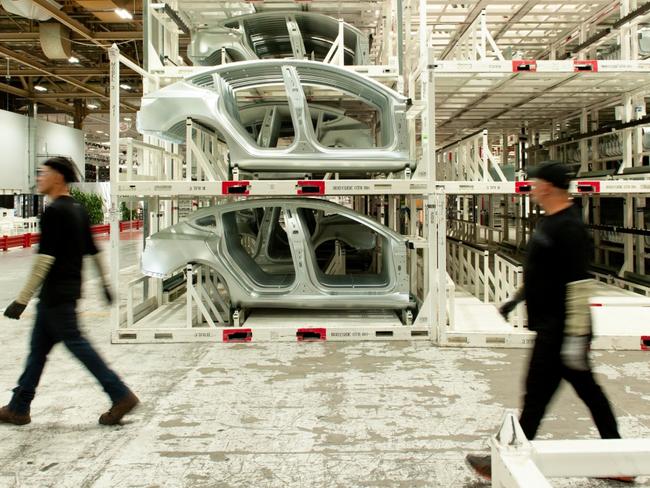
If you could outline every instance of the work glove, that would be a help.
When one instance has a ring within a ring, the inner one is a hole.
[[[14,301],[4,310],[4,315],[9,318],[18,320],[25,309],[27,304],[23,304],[16,301]]]
[[[112,305],[113,301],[113,296],[110,288],[108,284],[103,284],[103,291],[105,300],[108,305]]]
[[[498,309],[499,312],[503,317],[507,322],[509,314],[515,309],[518,303],[516,300],[508,300],[500,305]]]
[[[590,336],[586,335],[578,336],[565,335],[562,345],[561,352],[561,359],[564,366],[570,369],[580,371],[589,371],[589,362]]]

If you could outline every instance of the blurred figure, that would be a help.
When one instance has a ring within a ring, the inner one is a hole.
[[[520,301],[526,300],[529,330],[537,332],[526,379],[524,403],[519,422],[528,440],[534,439],[545,412],[562,379],[566,379],[589,409],[602,438],[620,438],[615,418],[608,400],[592,374],[589,353],[592,331],[589,299],[593,294],[593,281],[588,274],[588,262],[591,246],[589,236],[578,211],[574,206],[568,191],[570,180],[567,167],[559,162],[550,161],[541,164],[528,174],[534,180],[532,196],[545,212],[545,216],[541,218],[528,244],[524,268],[524,287],[499,308],[505,319]],[[468,455],[465,460],[475,472],[487,479],[491,479],[491,456]],[[625,482],[634,482],[632,476],[607,478]]]
[[[31,338],[30,351],[24,372],[20,377],[9,404],[0,409],[0,422],[23,425],[31,422],[30,407],[50,350],[57,342],[63,342],[70,351],[95,377],[111,399],[112,407],[100,416],[99,424],[115,425],[140,402],[138,398],[106,364],[79,330],[76,311],[76,304],[81,295],[81,273],[84,254],[92,255],[101,279],[104,297],[108,303],[112,303],[112,295],[105,277],[103,266],[91,233],[89,219],[85,209],[69,195],[69,183],[78,181],[77,172],[73,162],[67,158],[57,157],[45,161],[39,171],[37,183],[39,192],[48,196],[51,201],[41,217],[41,236],[38,253],[26,283],[16,299],[6,308],[4,315],[13,319],[19,318],[37,289],[41,286],[36,318]]]

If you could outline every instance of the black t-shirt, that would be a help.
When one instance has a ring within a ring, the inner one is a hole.
[[[38,253],[52,256],[56,259],[44,281],[40,294],[40,298],[44,303],[55,304],[77,300],[81,295],[81,273],[83,256],[87,254],[95,255],[98,251],[91,235],[89,218],[83,206],[70,196],[61,196],[54,200],[45,210],[41,218],[41,236]]]
[[[552,215],[541,218],[529,242],[524,267],[524,283],[527,308],[529,329],[551,337],[560,337],[564,330],[566,307],[566,283],[589,278],[588,267],[591,245],[590,238],[576,208],[572,206]]]

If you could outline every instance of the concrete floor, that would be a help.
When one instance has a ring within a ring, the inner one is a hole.
[[[82,322],[87,335],[144,402],[122,427],[104,427],[97,424],[98,415],[108,407],[108,399],[92,378],[61,345],[53,350],[32,409],[32,424],[22,427],[0,425],[0,487],[240,487],[244,488],[299,487],[486,487],[463,464],[464,453],[484,450],[505,409],[518,407],[527,350],[441,349],[422,342],[198,344],[110,345],[108,316],[99,299],[97,282],[90,273],[84,286],[85,297],[80,306]],[[613,404],[624,437],[650,437],[650,387],[650,352],[595,352],[596,371]],[[19,322],[0,318],[1,367],[0,371],[1,403],[5,404],[24,363],[33,316],[33,303]],[[566,385],[558,394],[543,425],[539,438],[598,438],[587,410]],[[16,250],[0,255],[0,310],[13,299],[30,266],[32,250]],[[583,479],[553,480],[554,486],[589,487],[617,486],[617,483]],[[137,258],[138,241],[123,241],[123,267],[132,266]],[[650,478],[641,478],[636,486],[650,486]]]

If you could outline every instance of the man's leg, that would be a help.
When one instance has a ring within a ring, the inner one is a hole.
[[[92,346],[81,334],[78,338],[64,339],[64,344],[70,351],[96,378],[110,398],[113,403],[117,402],[129,393],[129,389],[122,381],[114,371],[110,369],[101,357]]]
[[[138,405],[139,400],[122,381],[115,372],[111,370],[88,341],[82,335],[78,327],[75,303],[60,307],[57,317],[58,330],[65,345],[70,351],[95,377],[112,400],[112,407],[99,417],[99,423],[106,425],[115,425],[129,412]]]
[[[580,398],[590,410],[593,419],[602,439],[612,439],[620,438],[615,417],[609,402],[601,388],[596,382],[594,378],[591,370],[585,371],[580,371],[564,368],[563,375],[566,380],[571,384]]]
[[[135,394],[125,385],[115,372],[110,369],[88,341],[83,336],[79,335],[78,337],[64,340],[66,346],[86,367],[94,376],[95,376],[111,399],[112,405],[108,411],[102,414],[99,418],[99,423],[105,425],[115,425],[119,423],[122,418],[139,404],[139,400]]]
[[[520,423],[524,433],[530,441],[534,438],[545,412],[546,408],[558,386],[561,379],[561,366],[558,346],[554,343],[542,340],[538,338],[532,352],[525,385],[526,391],[524,399],[524,405],[520,419]],[[477,474],[486,479],[491,479],[491,455],[475,455],[471,454],[466,456],[465,461]]]
[[[37,314],[35,324],[32,332],[30,344],[30,351],[24,371],[18,381],[18,386],[13,390],[14,394],[8,406],[9,410],[20,415],[28,415],[30,411],[30,405],[35,395],[36,388],[38,385],[46,362],[47,356],[56,342],[47,332],[46,322],[48,319],[48,308],[40,303],[37,306]]]
[[[65,345],[70,351],[91,373],[96,378],[110,398],[113,403],[117,402],[128,394],[129,390],[119,377],[113,372],[81,333],[78,327],[75,302],[57,306],[51,322],[56,328],[56,332]]]
[[[561,362],[558,349],[555,344],[544,341],[538,337],[533,348],[525,385],[524,403],[520,419],[520,424],[524,433],[529,440],[534,439],[547,407],[559,385],[562,375]]]
[[[578,371],[567,368],[564,368],[563,377],[570,382],[578,395],[589,409],[602,439],[616,439],[620,438],[615,417],[609,402],[601,388],[596,382],[594,378],[591,370],[585,371]],[[602,478],[625,483],[635,483],[635,476],[625,476],[615,475]]]

